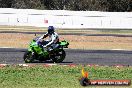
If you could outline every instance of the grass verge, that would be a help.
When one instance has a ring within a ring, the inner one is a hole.
[[[69,33],[73,33],[73,35],[65,35],[60,35],[60,40],[66,39],[64,40],[66,40],[70,43],[69,48],[74,49],[81,49],[104,50],[115,49],[132,50],[132,45],[131,47],[132,42],[132,38],[130,37],[112,36],[106,36],[108,35],[102,36],[86,36],[74,35],[75,34],[115,34],[128,35],[132,35],[132,30],[124,30],[126,29],[118,30],[114,29],[112,30],[108,29],[104,30],[98,29],[65,29],[59,29],[58,28],[57,33],[61,33],[65,34]],[[35,37],[34,34],[30,34],[14,33],[0,33],[1,40],[0,47],[6,47],[23,48],[27,48],[30,41]],[[46,28],[30,27],[12,26],[0,26],[0,32],[5,31],[11,31],[29,32],[47,32],[47,30]],[[41,35],[43,34],[37,34],[37,36]]]
[[[83,88],[79,83],[78,79],[81,77],[81,72],[82,66],[71,67],[67,66],[62,66],[58,65],[56,66],[48,67],[40,66],[30,67],[12,66],[8,66],[1,68],[0,69],[0,88],[81,88],[81,87]],[[132,68],[130,67],[124,67],[120,68],[112,67],[91,67],[85,66],[84,69],[89,72],[89,78],[92,79],[128,79],[132,80]],[[115,87],[109,86],[108,87],[102,86],[92,86],[87,88],[113,88]],[[126,86],[126,88],[131,88],[132,86]],[[116,88],[123,88],[125,87],[120,87],[116,86]]]

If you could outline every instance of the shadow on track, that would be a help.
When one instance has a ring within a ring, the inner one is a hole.
[[[53,64],[54,62],[50,60],[48,61],[39,61],[37,60],[31,63],[48,63]],[[56,63],[59,64],[70,64],[74,62],[64,61],[60,63]]]

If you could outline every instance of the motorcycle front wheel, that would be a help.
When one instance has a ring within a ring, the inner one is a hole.
[[[27,50],[24,54],[23,60],[24,58],[25,63],[29,63],[33,62],[33,59],[32,52],[28,51]]]
[[[59,50],[61,51],[57,52],[55,56],[54,57],[53,59],[52,57],[53,62],[57,63],[61,63],[65,58],[66,54],[64,50]]]

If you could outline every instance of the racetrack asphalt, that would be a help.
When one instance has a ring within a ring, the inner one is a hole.
[[[106,65],[110,66],[117,65],[132,66],[132,51],[116,50],[82,50],[76,49],[78,50],[72,49],[65,49],[67,55],[66,56],[65,60],[61,63],[58,64],[62,64],[64,65],[71,64],[75,64],[86,65],[90,64],[97,65],[104,65],[102,66]],[[10,48],[0,48],[0,64],[22,64],[26,63],[24,62],[23,57],[24,53],[27,49]],[[42,62],[40,63],[33,63],[36,64],[40,64],[49,63],[53,63],[51,62]]]

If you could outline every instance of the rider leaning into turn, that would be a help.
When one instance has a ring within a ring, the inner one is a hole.
[[[42,45],[44,45],[43,48],[47,48],[45,47],[53,45],[54,47],[56,43],[57,44],[59,41],[59,37],[57,33],[55,32],[55,28],[53,26],[49,26],[48,28],[48,32],[40,37],[39,39],[43,39],[47,37],[49,37],[48,41],[45,42],[47,43]]]

